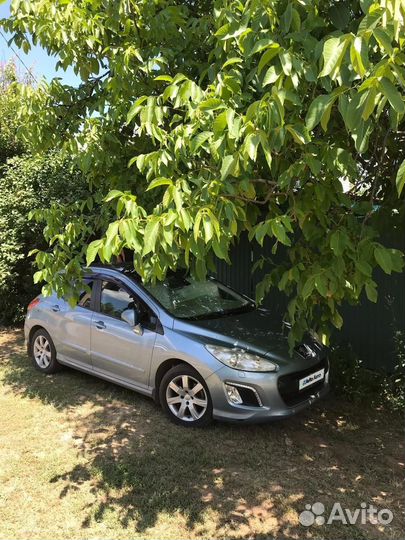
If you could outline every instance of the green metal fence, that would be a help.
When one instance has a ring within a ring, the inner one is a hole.
[[[343,305],[342,312],[344,320],[343,329],[332,336],[332,343],[342,343],[349,344],[367,368],[392,372],[396,363],[397,354],[395,339],[395,332],[400,331],[405,332],[405,273],[388,276],[382,272],[377,272],[376,279],[378,284],[379,298],[376,304],[371,303],[364,297],[357,306]],[[252,273],[253,264],[260,256],[273,257],[270,244],[265,244],[263,248],[255,244],[250,244],[246,236],[242,236],[238,245],[233,247],[231,254],[231,266],[220,260],[217,265],[217,277],[237,290],[254,298],[256,285],[262,279],[262,271]],[[265,299],[263,305],[276,313],[284,313],[288,299],[274,288]],[[394,245],[404,250],[405,244],[403,237]]]

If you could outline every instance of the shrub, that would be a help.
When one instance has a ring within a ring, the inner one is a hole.
[[[28,255],[33,248],[46,248],[47,246],[42,234],[43,225],[28,220],[28,213],[34,209],[47,208],[53,203],[64,205],[84,195],[87,186],[79,172],[73,172],[69,164],[53,153],[43,156],[36,156],[26,155],[12,158],[0,168],[0,324],[6,325],[20,322],[24,316],[26,305],[39,292],[40,287],[33,284],[33,258]]]
[[[405,332],[401,330],[396,330],[393,337],[395,345],[396,357],[396,366],[393,373],[389,374],[381,372],[372,371],[363,367],[361,359],[355,354],[350,346],[340,346],[333,348],[330,355],[331,365],[331,387],[335,393],[354,403],[366,403],[374,407],[383,406],[391,410],[400,411],[405,408]]]

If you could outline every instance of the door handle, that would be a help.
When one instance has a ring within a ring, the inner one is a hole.
[[[55,304],[56,305],[53,305],[51,309],[53,310],[51,311],[58,312],[60,311],[60,309],[59,305]]]
[[[102,321],[97,321],[96,320],[95,325],[98,329],[105,329],[106,327],[105,323]]]

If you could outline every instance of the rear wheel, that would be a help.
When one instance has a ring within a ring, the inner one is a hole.
[[[32,337],[30,345],[30,357],[35,367],[41,372],[49,374],[54,373],[60,369],[61,367],[56,358],[56,351],[52,340],[48,332],[43,329],[38,329]]]
[[[185,364],[180,364],[170,369],[164,376],[161,382],[159,393],[160,401],[164,410],[171,420],[177,424],[189,427],[202,427],[208,425],[212,420],[212,402],[207,385],[204,380],[196,370]]]

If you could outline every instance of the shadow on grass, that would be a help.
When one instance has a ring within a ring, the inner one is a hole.
[[[81,528],[91,528],[92,522],[104,520],[109,513],[116,512],[122,526],[140,535],[155,525],[165,515],[184,522],[184,536],[248,538],[285,537],[369,538],[371,533],[367,527],[335,525],[307,529],[299,524],[298,516],[307,503],[321,501],[329,508],[337,500],[345,507],[355,509],[364,501],[390,508],[398,518],[393,527],[401,527],[402,479],[403,471],[398,463],[403,461],[402,428],[396,419],[389,426],[383,414],[349,410],[348,406],[332,400],[326,401],[296,417],[272,424],[254,426],[217,424],[205,430],[187,429],[172,425],[152,401],[134,393],[75,371],[67,369],[56,375],[46,377],[35,371],[17,347],[7,353],[7,368],[2,379],[8,390],[25,397],[38,399],[70,414],[76,427],[74,437],[87,461],[50,480],[61,484],[61,498],[80,490],[83,484],[91,482],[96,503],[88,508]],[[372,536],[384,538],[387,532],[372,527]]]

